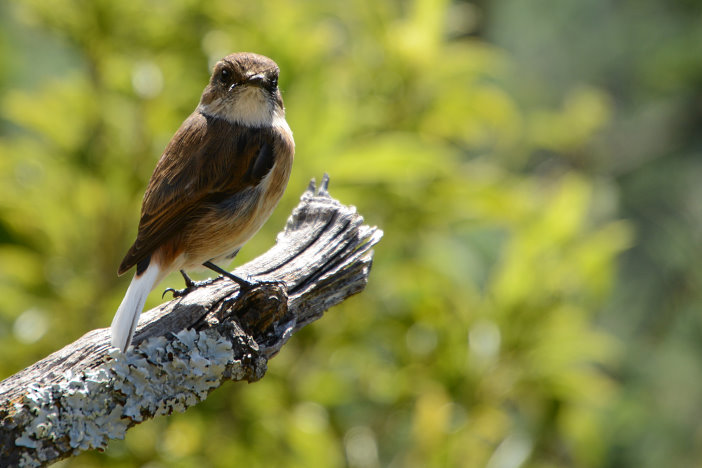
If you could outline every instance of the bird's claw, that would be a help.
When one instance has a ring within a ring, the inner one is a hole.
[[[173,296],[173,298],[179,298],[184,296],[191,292],[191,291],[195,289],[195,287],[190,286],[192,287],[187,287],[183,289],[177,290],[173,288],[167,288],[163,291],[162,295],[162,299],[164,298],[166,294],[170,292]]]
[[[162,295],[162,299],[165,297],[166,293],[171,292],[174,298],[179,298],[184,296],[188,294],[198,288],[209,284],[213,281],[210,279],[198,282],[194,281],[188,276],[184,270],[180,270],[180,272],[183,277],[186,286],[184,289],[178,290],[173,288],[169,288],[165,289]]]

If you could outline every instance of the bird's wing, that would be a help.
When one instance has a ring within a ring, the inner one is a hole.
[[[184,231],[191,220],[210,205],[231,197],[249,187],[256,186],[275,164],[274,139],[272,132],[262,129],[254,129],[230,123],[221,119],[205,116],[196,111],[183,123],[170,142],[159,161],[150,180],[143,200],[141,217],[136,241],[128,251],[119,268],[120,274],[147,258],[160,246]]]

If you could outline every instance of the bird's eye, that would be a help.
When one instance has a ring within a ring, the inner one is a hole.
[[[223,69],[221,70],[219,78],[221,82],[226,83],[230,80],[231,74],[228,69]]]
[[[277,88],[278,82],[278,78],[276,77],[272,77],[270,80],[270,87],[274,89]]]

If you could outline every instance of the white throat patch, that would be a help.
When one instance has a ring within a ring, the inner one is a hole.
[[[244,86],[237,94],[233,105],[230,103],[224,104],[219,100],[206,105],[200,104],[201,111],[207,115],[217,116],[225,119],[230,122],[240,124],[249,127],[262,127],[274,125],[273,121],[280,116],[280,112],[274,102],[266,97],[264,90],[254,86]]]

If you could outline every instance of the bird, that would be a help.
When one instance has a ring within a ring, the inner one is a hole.
[[[187,293],[197,285],[185,271],[208,268],[238,283],[242,293],[256,285],[252,281],[236,276],[216,264],[225,261],[230,262],[245,243],[253,237],[269,217],[281,198],[287,185],[293,164],[295,145],[292,132],[285,118],[285,109],[278,85],[279,67],[272,59],[249,51],[229,54],[217,62],[196,108],[182,124],[167,145],[156,166],[144,194],[136,239],[119,266],[118,276],[135,267],[136,271],[111,324],[111,344],[125,353],[129,346],[148,294],[171,272],[180,270],[187,287],[181,291],[170,290],[177,296]]]

